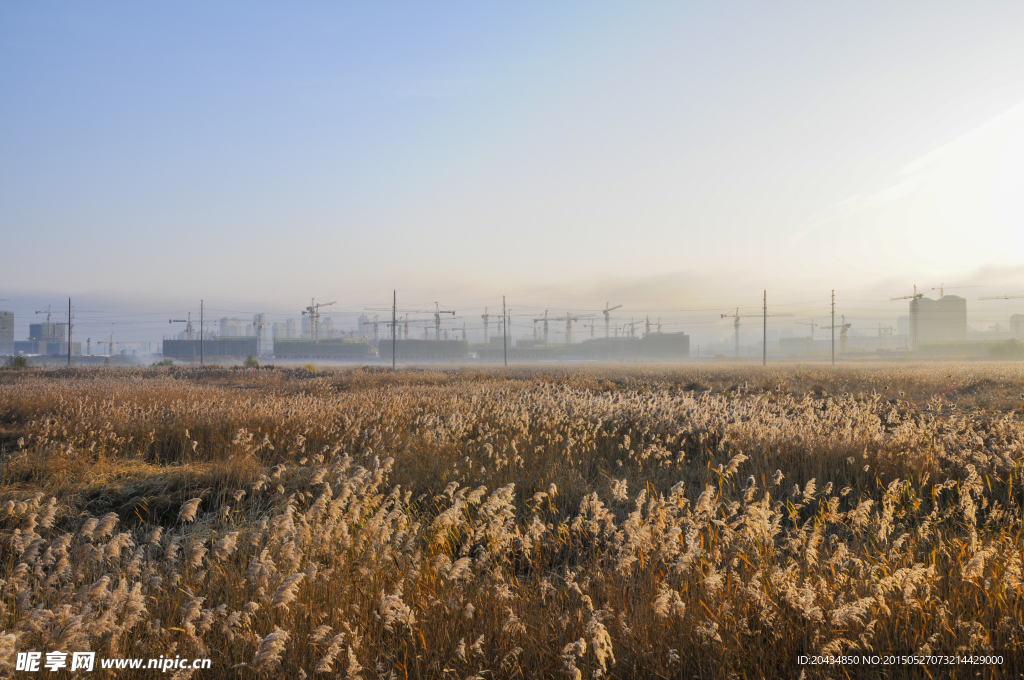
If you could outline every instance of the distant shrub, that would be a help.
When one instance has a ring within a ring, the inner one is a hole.
[[[316,367],[312,364],[306,364],[304,367],[305,370],[310,373],[316,373]]]
[[[5,366],[9,368],[21,369],[28,368],[29,364],[27,358],[22,355],[12,355],[5,361]]]
[[[151,366],[154,367],[171,366],[175,365],[172,359],[167,358],[158,362],[154,362]]]
[[[248,355],[242,365],[246,368],[259,368],[259,363],[252,355]]]
[[[991,358],[998,359],[1024,359],[1024,344],[1016,340],[1007,340],[1009,341],[999,343],[989,348],[988,353]]]

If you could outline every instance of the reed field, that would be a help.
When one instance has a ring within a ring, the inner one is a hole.
[[[1024,369],[1018,363],[758,367],[733,365],[419,370],[238,368],[0,370],[0,677],[13,676],[17,651],[95,651],[99,657],[210,657],[211,670],[175,672],[174,677],[305,678],[603,678],[1008,677],[1024,654],[1021,512],[1024,484]],[[830,669],[798,666],[798,656],[883,653],[1003,655],[1004,665]],[[121,672],[117,677],[154,677],[154,671]]]

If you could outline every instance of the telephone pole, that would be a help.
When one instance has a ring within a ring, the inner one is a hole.
[[[393,373],[396,369],[396,347],[397,325],[397,291],[393,289],[393,306],[392,313],[393,311],[392,330],[392,343]]]
[[[68,313],[68,354],[67,361],[69,368],[71,364],[73,333],[72,312],[71,299],[69,296]]]
[[[504,295],[503,297],[503,327],[502,331],[503,335],[503,343],[504,365],[507,368],[507,321],[506,300]]]
[[[763,359],[762,366],[766,367],[767,351],[767,316],[766,293],[766,288],[763,292]]]
[[[201,313],[200,336],[200,352],[201,366],[205,365],[204,364],[204,300],[201,300]]]
[[[834,288],[831,295],[831,360],[833,367],[835,363],[835,301]]]

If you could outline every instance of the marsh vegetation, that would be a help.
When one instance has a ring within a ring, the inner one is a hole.
[[[586,370],[420,371],[150,368],[0,371],[0,674],[12,673],[15,651],[92,650],[102,655],[211,657],[218,673],[252,677],[485,678],[777,677],[798,675],[797,655],[866,651],[1024,653],[1021,515],[1024,370],[1008,364],[840,367],[836,369],[600,368]]]

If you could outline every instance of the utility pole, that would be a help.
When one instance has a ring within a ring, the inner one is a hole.
[[[201,313],[200,336],[200,352],[201,366],[205,365],[204,364],[204,300],[201,300]]]
[[[831,295],[831,357],[833,367],[835,363],[835,304],[834,288]]]
[[[73,333],[72,311],[71,300],[69,296],[68,313],[68,358],[67,360],[69,368],[71,364]]]
[[[506,300],[504,295],[503,297],[503,327],[502,331],[503,335],[503,343],[504,365],[507,368],[507,321]]]
[[[763,359],[762,366],[766,367],[767,349],[767,315],[766,292],[766,288],[763,292]]]
[[[397,326],[397,291],[393,289],[393,306],[392,313],[393,311],[392,332],[392,345],[393,371],[396,371],[396,348]]]

